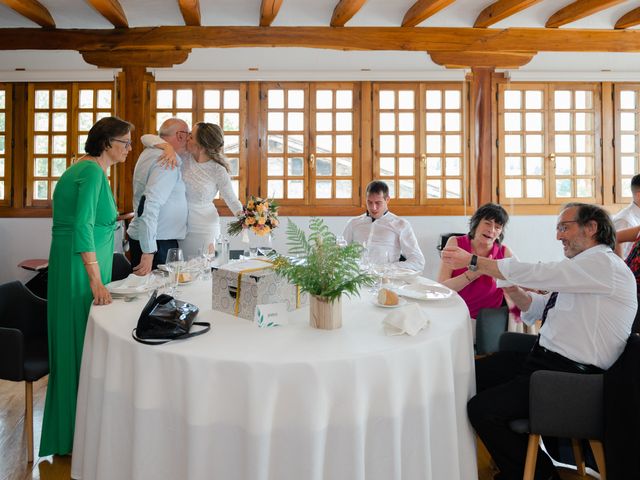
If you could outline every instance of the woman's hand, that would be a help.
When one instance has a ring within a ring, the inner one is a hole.
[[[155,147],[164,151],[159,158],[158,162],[161,166],[165,168],[170,167],[168,168],[174,169],[177,165],[177,155],[174,148],[170,144],[166,143],[156,144]]]
[[[442,261],[447,265],[453,269],[457,269],[466,267],[469,265],[471,258],[471,254],[459,247],[455,246],[446,246],[442,251]]]
[[[95,305],[106,305],[112,303],[112,298],[110,293],[108,289],[100,282],[91,282],[90,286],[93,296]]]

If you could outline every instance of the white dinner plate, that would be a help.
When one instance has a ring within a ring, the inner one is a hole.
[[[399,295],[410,298],[421,300],[440,300],[448,298],[453,294],[453,291],[446,287],[441,285],[416,283],[399,287],[395,290]]]
[[[420,272],[412,270],[407,268],[399,267],[394,267],[384,274],[384,276],[392,280],[406,281],[408,284],[416,280],[420,273]]]
[[[377,300],[377,298],[372,298],[371,301],[375,306],[383,308],[397,308],[406,305],[408,302],[403,298],[399,298],[398,304],[394,305],[388,305],[380,304]]]
[[[148,276],[139,277],[132,274],[130,276],[124,279],[108,283],[105,287],[109,290],[112,295],[119,296],[131,296],[145,293],[149,288]]]

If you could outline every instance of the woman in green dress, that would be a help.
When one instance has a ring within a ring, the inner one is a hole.
[[[125,160],[131,148],[131,124],[116,117],[106,117],[95,123],[89,132],[85,147],[87,154],[66,170],[60,178],[53,195],[53,222],[48,275],[48,333],[50,373],[48,383],[39,456],[68,454],[72,451],[74,430],[77,392],[86,324],[91,304],[104,305],[111,303],[111,295],[104,285],[111,280],[111,274],[117,211],[116,206],[106,174],[108,167]]]

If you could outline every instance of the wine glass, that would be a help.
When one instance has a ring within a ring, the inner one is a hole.
[[[348,243],[344,237],[345,236],[340,235],[336,237],[336,244],[340,247],[342,248],[347,246],[348,244]]]
[[[370,246],[368,249],[368,256],[371,267],[371,271],[378,279],[376,283],[375,290],[379,289],[384,282],[384,278],[388,271],[390,266],[391,258],[386,247],[380,246]]]
[[[263,256],[268,257],[274,250],[272,246],[272,237],[270,233],[259,238],[258,242],[258,246],[257,248],[259,253]]]
[[[203,280],[207,280],[211,279],[211,265],[215,258],[217,253],[215,247],[213,243],[204,243],[199,251],[199,255],[201,259],[202,271],[201,277]]]
[[[166,261],[166,265],[171,274],[171,283],[172,285],[170,294],[173,296],[176,294],[181,270],[184,268],[184,257],[182,249],[178,248],[169,248],[167,254]]]

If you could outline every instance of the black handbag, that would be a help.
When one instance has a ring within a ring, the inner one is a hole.
[[[132,337],[138,342],[149,345],[160,345],[178,339],[184,339],[204,334],[210,330],[210,322],[193,322],[199,311],[198,306],[175,299],[171,295],[162,294],[158,296],[155,290],[144,308],[138,320],[137,326],[132,332]],[[192,325],[206,327],[194,332],[190,332]]]

